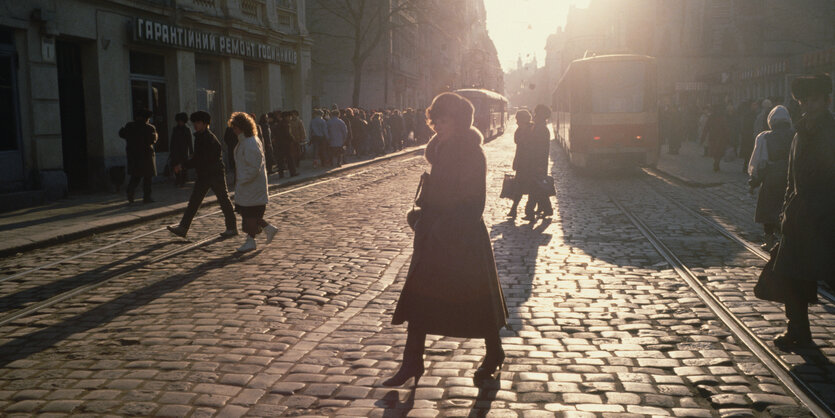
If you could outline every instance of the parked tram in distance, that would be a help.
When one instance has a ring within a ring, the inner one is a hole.
[[[482,89],[458,89],[453,92],[460,95],[471,101],[475,107],[474,124],[481,132],[485,139],[488,139],[503,134],[505,130],[505,124],[507,113],[507,99],[500,94],[493,91]]]
[[[568,155],[571,167],[601,169],[612,167],[635,166],[655,166],[658,161],[660,150],[657,107],[656,76],[657,71],[655,58],[641,55],[605,55],[573,60],[562,77],[553,95],[554,116],[552,120],[555,136]]]

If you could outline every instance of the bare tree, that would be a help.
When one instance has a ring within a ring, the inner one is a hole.
[[[341,27],[346,30],[339,32],[340,26],[334,25],[328,29],[320,27],[312,33],[339,39],[349,40],[352,46],[352,54],[351,61],[353,72],[353,83],[352,106],[359,106],[359,101],[362,84],[363,67],[366,61],[387,33],[394,28],[403,24],[400,19],[393,19],[401,13],[409,13],[416,10],[421,0],[318,0],[314,6],[323,13],[336,18],[346,25]]]

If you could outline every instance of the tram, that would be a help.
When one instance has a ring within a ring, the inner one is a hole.
[[[571,166],[579,168],[605,169],[611,167],[634,166],[653,166],[657,164],[660,152],[656,89],[656,77],[657,71],[655,58],[641,55],[601,55],[575,60],[568,67],[552,96],[555,115],[552,119],[555,136],[568,155]]]
[[[507,116],[507,99],[500,94],[493,91],[482,89],[458,89],[453,92],[460,95],[471,101],[475,108],[474,124],[481,132],[486,140],[504,133]]]

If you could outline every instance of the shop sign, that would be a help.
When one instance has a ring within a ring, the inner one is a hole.
[[[136,18],[133,27],[133,36],[136,41],[152,43],[158,45],[243,58],[289,64],[297,64],[297,54],[294,49],[274,46],[224,35],[199,31],[144,19]]]

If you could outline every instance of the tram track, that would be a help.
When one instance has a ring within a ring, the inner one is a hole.
[[[223,240],[216,234],[210,234],[188,244],[142,260],[112,268],[100,278],[86,282],[50,297],[33,303],[0,317],[0,326],[4,326],[61,302],[86,293],[126,275],[138,269],[147,267],[189,252],[196,249],[214,244]],[[139,239],[163,232],[169,234],[164,226],[141,234],[55,261],[49,262],[10,276],[0,279],[0,283],[20,279],[37,272],[81,259],[86,256],[131,243]],[[301,208],[305,206],[348,191],[363,188],[401,174],[396,171],[358,184],[351,184],[312,198],[266,213],[266,219]],[[271,198],[293,193],[310,188],[363,175],[380,169],[373,167],[355,172],[351,172],[328,179],[314,182],[276,193],[270,194]],[[194,219],[211,217],[220,214],[220,209],[202,215]],[[395,160],[402,163],[421,158],[419,155]],[[98,266],[88,272],[96,270]]]
[[[629,221],[672,268],[679,277],[692,289],[705,304],[729,329],[785,386],[793,394],[817,417],[835,417],[835,409],[807,382],[793,370],[791,366],[735,314],[681,259],[649,226],[645,221],[631,211],[617,198],[609,190],[605,190],[606,197]],[[648,186],[653,192],[667,201],[671,202],[689,214],[709,225],[727,239],[743,247],[749,252],[764,260],[768,260],[768,254],[746,240],[696,211]],[[821,294],[832,302],[831,295],[825,291]]]
[[[725,237],[731,241],[735,242],[746,249],[750,253],[767,262],[770,258],[770,254],[755,244],[747,240],[738,234],[725,227],[715,220],[705,215],[698,210],[692,208],[673,198],[658,191],[655,186],[643,181],[652,193],[672,203],[684,211],[708,225]],[[835,295],[827,289],[818,285],[818,294],[831,303],[835,303]]]

